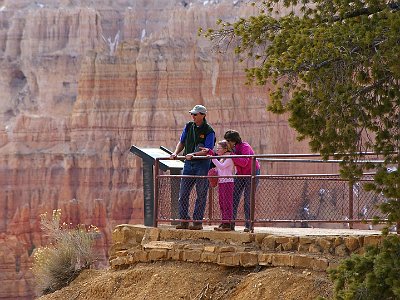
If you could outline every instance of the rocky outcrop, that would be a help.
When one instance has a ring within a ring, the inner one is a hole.
[[[218,17],[232,19],[252,13],[254,9],[242,1],[215,0],[211,1],[190,0],[136,1],[95,1],[59,0],[30,1],[26,0],[2,0],[0,4],[0,138],[0,255],[2,258],[0,284],[10,286],[10,281],[14,282],[12,288],[0,290],[0,298],[29,298],[34,294],[29,269],[33,249],[44,242],[39,226],[40,214],[61,208],[63,221],[97,225],[103,233],[102,240],[96,244],[101,258],[106,261],[112,228],[119,223],[141,223],[143,218],[143,196],[141,178],[141,161],[128,152],[132,144],[142,147],[174,147],[184,124],[188,119],[188,110],[197,103],[206,105],[209,111],[208,118],[215,128],[219,138],[227,128],[237,128],[259,153],[289,153],[308,152],[305,144],[295,142],[295,136],[283,116],[273,116],[266,112],[267,87],[245,87],[244,66],[230,55],[218,55],[212,52],[208,41],[197,37],[198,27],[212,27]]]
[[[375,246],[382,242],[382,236],[376,232],[369,234],[359,234],[361,233],[335,235],[334,231],[327,235],[325,231],[315,232],[296,232],[281,234],[270,229],[257,229],[257,233],[225,232],[219,232],[206,227],[203,231],[177,230],[167,226],[155,228],[123,224],[116,227],[113,232],[113,244],[110,251],[110,264],[113,269],[119,269],[126,268],[139,262],[151,262],[159,260],[166,260],[210,263],[234,267],[238,266],[247,267],[263,266],[276,267],[287,267],[311,269],[317,271],[326,271],[337,266],[340,260],[347,258],[353,253],[364,253],[367,246]]]

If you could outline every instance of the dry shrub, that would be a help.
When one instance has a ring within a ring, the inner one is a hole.
[[[90,267],[96,260],[96,256],[93,247],[94,239],[100,235],[97,227],[91,226],[87,228],[83,225],[79,225],[73,228],[66,223],[60,224],[61,210],[54,210],[51,219],[48,218],[46,213],[41,215],[41,228],[48,237],[50,242],[48,246],[37,248],[34,254],[33,272],[38,293],[41,295],[51,293],[67,285],[77,277],[82,270]]]

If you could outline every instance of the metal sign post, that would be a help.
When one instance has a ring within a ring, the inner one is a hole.
[[[156,158],[164,157],[168,157],[171,152],[167,149],[163,147],[159,148],[142,148],[132,145],[129,151],[142,158],[143,164],[143,183],[144,205],[144,226],[153,226],[154,218],[154,166]],[[170,171],[170,175],[180,175],[183,168],[183,162],[176,160],[160,160],[159,166],[162,171]],[[179,191],[179,184],[171,181],[171,209],[172,217],[176,214],[177,216],[177,207]]]

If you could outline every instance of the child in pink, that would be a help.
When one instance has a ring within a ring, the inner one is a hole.
[[[214,230],[219,231],[230,231],[231,229],[230,223],[233,217],[233,201],[234,177],[220,177],[223,176],[230,176],[234,175],[235,167],[232,158],[221,158],[220,160],[216,159],[212,159],[212,161],[216,167],[218,171],[218,184],[219,202],[222,218],[222,224],[218,227],[214,228]],[[216,144],[216,156],[231,155],[230,151],[229,144],[224,140],[221,141]],[[204,151],[213,152],[206,148],[205,147]]]

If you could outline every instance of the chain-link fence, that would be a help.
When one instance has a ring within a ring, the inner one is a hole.
[[[367,175],[351,186],[336,174],[312,175],[256,175],[253,171],[253,175],[231,176],[227,181],[233,181],[230,185],[226,182],[213,188],[209,186],[205,198],[197,192],[199,186],[207,180],[207,176],[195,176],[161,175],[156,173],[155,187],[156,195],[156,222],[165,222],[196,221],[208,224],[217,224],[221,222],[235,222],[241,225],[248,223],[264,226],[276,225],[280,223],[291,223],[295,226],[304,227],[314,226],[319,227],[326,227],[330,224],[339,223],[343,226],[351,227],[353,223],[370,221],[375,217],[386,218],[379,210],[378,205],[385,201],[384,197],[373,192],[367,192],[364,188],[364,183],[372,181],[372,176]],[[180,202],[180,191],[188,187],[183,185],[193,186],[189,195],[187,203]],[[204,204],[204,214],[201,220],[194,216],[194,211],[198,212]],[[182,210],[189,213],[183,218]]]

